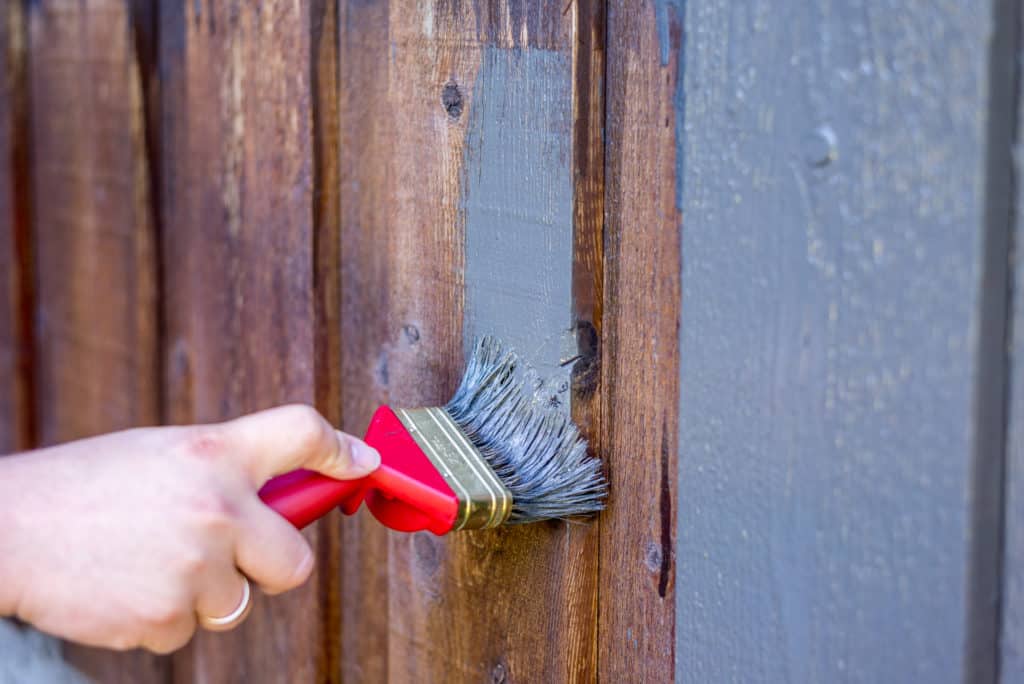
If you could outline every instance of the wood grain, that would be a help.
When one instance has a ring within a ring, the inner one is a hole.
[[[0,452],[141,424],[218,420],[286,401],[311,402],[346,430],[361,434],[376,406],[442,404],[456,386],[471,336],[494,331],[515,338],[530,362],[570,381],[571,393],[555,389],[606,464],[613,495],[599,522],[434,536],[391,534],[365,513],[344,521],[335,513],[308,532],[318,557],[318,574],[297,593],[258,600],[249,622],[234,634],[201,636],[173,661],[68,648],[70,658],[99,681],[759,681],[1011,681],[1024,676],[1023,390],[1024,286],[1019,224],[1010,243],[1011,199],[1020,224],[1020,162],[1011,170],[1011,146],[1019,142],[1021,8],[1012,0],[969,8],[945,4],[642,0],[514,1],[212,0],[40,0],[4,3],[0,23]],[[1003,578],[999,578],[1000,513],[1006,524]],[[1007,252],[1015,273],[1007,325]],[[1000,498],[1006,410],[1006,507]]]
[[[388,401],[390,374],[388,348],[396,340],[418,339],[419,329],[405,337],[401,330],[391,330],[390,298],[391,256],[395,232],[412,229],[395,222],[390,210],[394,124],[390,120],[389,3],[368,3],[340,0],[338,28],[339,72],[338,106],[341,254],[339,323],[341,428],[354,434],[363,434],[377,405]],[[364,511],[341,522],[340,594],[341,598],[340,671],[342,682],[388,682],[388,645],[389,641],[387,533]]]
[[[408,406],[441,404],[454,387],[461,364],[461,260],[462,230],[457,209],[463,126],[451,123],[442,101],[443,87],[451,76],[463,81],[461,54],[453,42],[440,39],[451,28],[433,14],[433,5],[398,2],[389,5],[342,3],[340,46],[341,55],[342,243],[343,428],[363,432],[373,411],[381,402]],[[420,648],[432,646],[413,625],[422,613],[422,603],[436,592],[414,583],[393,549],[410,541],[388,535],[365,512],[345,523],[342,588],[345,599],[342,630],[343,671],[346,681],[427,681],[440,647],[425,658]],[[425,26],[438,32],[437,37],[422,34]]]
[[[27,36],[25,17],[21,3],[11,2],[0,9],[0,275],[0,389],[0,454],[31,447],[34,433],[31,373],[32,345],[32,280],[29,213],[30,193],[28,185]]]
[[[680,165],[677,148],[676,87],[682,75],[678,60],[683,19],[674,6],[612,2],[608,6],[606,92],[606,220],[604,320],[602,354],[604,398],[603,445],[611,487],[609,506],[601,520],[598,670],[601,681],[670,681],[674,666],[675,578],[677,479],[678,346],[680,275],[680,215],[675,178]],[[659,19],[669,28],[669,36],[660,35]]]
[[[531,205],[499,180],[483,195],[479,150],[534,141],[523,137],[531,132],[571,149],[572,15],[553,5],[473,4],[395,2],[388,6],[341,3],[342,276],[343,412],[348,430],[363,430],[375,405],[385,401],[405,406],[444,403],[462,372],[463,356],[464,257],[465,213],[473,207],[498,207],[497,220],[515,222]],[[519,681],[593,678],[595,564],[591,528],[556,525],[437,538],[427,535],[384,535],[372,520],[346,521],[342,580],[347,604],[343,621],[343,672],[355,681]],[[572,196],[572,158],[569,154],[523,172],[562,184]],[[499,243],[489,248],[497,266],[506,256]],[[561,305],[567,325],[573,309],[567,293]],[[560,230],[570,230],[572,205],[568,203]],[[377,649],[387,643],[387,660],[380,660]],[[502,294],[487,306],[500,311]],[[572,267],[567,249],[564,275]],[[557,638],[560,648],[544,647]]]
[[[986,219],[989,108],[990,70],[993,7],[879,2],[841,6],[826,2],[687,3],[685,62],[685,136],[681,362],[678,677],[685,681],[993,681],[994,639],[975,629],[994,618],[995,586],[984,576],[998,559],[984,511],[999,499],[984,471],[1000,458],[983,432],[1002,432],[978,397],[1002,388],[985,355],[1004,353],[989,316],[1005,293],[1005,281],[991,285],[990,227]]]
[[[598,1],[582,0],[574,4],[574,19],[572,103],[573,215],[572,316],[578,357],[571,367],[571,402],[573,419],[587,437],[593,452],[599,455],[603,453],[601,423],[604,392],[601,384],[604,298],[605,196],[605,37],[606,31],[605,4]]]
[[[512,30],[510,42],[485,42],[463,115],[467,120],[461,193],[465,216],[465,301],[463,341],[467,349],[475,336],[494,333],[516,348],[530,368],[530,389],[539,401],[571,411],[571,362],[577,351],[574,311],[574,246],[584,250],[574,228],[575,188],[573,142],[580,132],[573,126],[575,13],[542,4],[526,8],[525,35]],[[433,631],[440,630],[442,617],[452,622],[453,650],[465,654],[462,661],[484,663],[489,669],[465,671],[464,677],[533,681],[544,677],[573,681],[594,679],[597,532],[592,524],[569,525],[552,523],[486,533],[453,534],[447,547],[451,570],[461,582],[441,587],[452,613],[434,618]],[[597,287],[592,273],[579,273],[578,295],[586,278]],[[579,226],[579,236],[591,237],[594,224]],[[536,12],[537,33],[531,34],[529,12]],[[558,649],[537,648],[544,642],[558,643]],[[522,588],[535,588],[528,601]],[[516,8],[509,6],[511,25]],[[451,602],[456,595],[466,606]]]
[[[166,359],[169,417],[172,422],[214,421],[285,402],[315,401],[314,238],[310,4],[281,1],[260,3],[168,2],[161,4],[162,173],[161,180],[166,328]],[[313,681],[325,659],[325,607],[318,594],[320,579],[316,574],[304,587],[272,599],[257,595],[252,614],[241,628],[226,634],[200,634],[176,660],[175,677],[178,681]],[[307,537],[316,549],[316,527],[307,530]]]
[[[40,443],[50,444],[134,426],[159,423],[159,398],[155,238],[144,137],[145,121],[130,2],[105,0],[87,5],[44,1],[29,5],[31,63],[33,224],[37,264],[37,409]],[[167,675],[167,661],[141,652],[120,655],[68,645],[67,656],[89,675],[103,681],[163,681]]]
[[[315,310],[314,367],[315,399],[317,408],[334,425],[342,424],[341,331],[341,296],[340,195],[338,3],[333,0],[313,0],[310,5],[312,119],[313,193],[314,306]],[[318,533],[318,598],[322,602],[321,651],[317,671],[318,682],[341,682],[341,632],[342,610],[345,600],[341,593],[342,532],[339,512],[335,512],[320,521]]]
[[[590,455],[607,460],[607,436],[605,420],[607,394],[603,379],[605,288],[605,101],[605,75],[606,3],[602,0],[579,0],[573,4],[571,135],[572,219],[573,228],[570,323],[575,342],[576,359],[570,366],[570,409],[572,418],[588,441]],[[585,534],[579,536],[572,551],[584,560],[575,566],[573,577],[561,580],[573,584],[576,596],[571,608],[575,613],[565,642],[566,660],[569,664],[566,680],[578,682],[597,681],[600,677],[599,607],[600,587],[599,562],[601,524],[599,520],[589,524]]]

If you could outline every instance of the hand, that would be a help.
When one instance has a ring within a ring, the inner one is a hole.
[[[311,407],[291,404],[216,425],[135,429],[0,459],[0,615],[14,615],[51,634],[85,644],[121,649],[140,646],[164,654],[185,645],[196,629],[196,614],[223,617],[240,605],[245,575],[270,595],[297,587],[309,577],[315,560],[304,536],[258,499],[257,490],[269,477],[298,468],[309,468],[339,479],[361,478],[379,466],[379,454],[360,440],[335,430]]]

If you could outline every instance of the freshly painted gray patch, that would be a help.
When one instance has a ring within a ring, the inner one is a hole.
[[[991,4],[871,2],[689,0],[686,7],[685,154],[681,351],[679,530],[677,553],[677,673],[679,681],[955,682],[967,672],[970,592],[975,434],[973,391],[977,379],[985,220],[985,125]]]
[[[467,351],[476,335],[495,334],[517,350],[531,366],[527,379],[539,399],[569,408],[570,365],[559,365],[573,356],[575,345],[570,323],[572,262],[571,93],[571,63],[568,55],[534,48],[520,49],[487,48],[484,53],[478,77],[469,98],[469,123],[465,147],[463,195],[466,221],[465,252],[465,303],[464,332]]]
[[[9,621],[0,619],[0,684],[86,684],[87,678],[62,659],[59,641],[26,627],[20,627]]]

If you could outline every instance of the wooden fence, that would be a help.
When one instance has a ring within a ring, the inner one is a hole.
[[[1015,240],[1021,10],[1014,0],[961,3],[674,0],[8,0],[0,15],[0,453],[138,425],[220,420],[290,400],[315,404],[334,424],[360,434],[377,404],[437,405],[453,391],[471,337],[496,331],[547,368],[551,398],[572,412],[605,465],[613,488],[608,510],[598,521],[450,535],[389,533],[370,517],[332,515],[307,532],[320,563],[308,585],[281,597],[259,597],[250,619],[234,633],[198,635],[186,650],[167,658],[65,647],[66,658],[97,679],[117,682],[716,681],[1018,681],[1024,677],[1024,403],[1021,399],[1024,309]]]

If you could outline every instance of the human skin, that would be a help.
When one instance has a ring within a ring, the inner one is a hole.
[[[298,587],[310,576],[314,563],[313,553],[302,535],[258,498],[257,491],[270,477],[298,468],[308,468],[342,480],[365,476],[380,464],[380,454],[357,438],[335,430],[312,407],[291,404],[215,425],[139,428],[0,458],[0,616],[16,616],[45,632],[83,644],[118,649],[142,647],[162,654],[187,644],[197,626],[197,614],[215,617],[229,614],[240,604],[245,576],[269,595]]]

